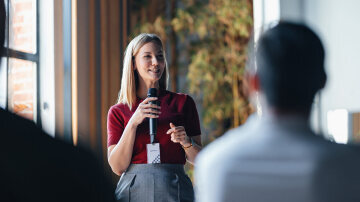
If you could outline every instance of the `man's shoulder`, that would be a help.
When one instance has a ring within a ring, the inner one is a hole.
[[[44,157],[51,159],[59,157],[56,161],[67,160],[84,158],[87,159],[92,157],[88,152],[83,151],[79,148],[75,148],[74,146],[70,144],[54,138],[47,134],[32,121],[21,117],[8,111],[2,110],[0,112],[0,121],[1,119],[0,127],[2,142],[4,147],[15,148],[16,152],[8,153],[10,155],[15,155],[19,150],[25,152],[20,156],[24,158],[28,157],[30,153],[34,154],[33,159]],[[65,159],[60,157],[63,155],[70,155]],[[35,155],[36,153],[40,154],[37,156]]]
[[[58,194],[62,190],[69,193],[59,197],[62,199],[70,199],[70,194],[75,201],[81,198],[80,196],[91,190],[100,189],[88,195],[99,197],[103,193],[101,189],[102,184],[103,172],[96,158],[89,152],[73,145],[51,137],[40,129],[31,121],[25,119],[5,110],[0,110],[0,131],[1,135],[0,148],[0,154],[3,164],[0,169],[0,173],[3,183],[0,184],[12,183],[15,185],[7,188],[8,194],[16,193],[16,191],[31,184],[28,188],[17,197],[22,197],[32,199],[33,196],[39,197],[39,202],[43,198]],[[77,193],[72,191],[77,189]]]
[[[258,118],[257,116],[250,116],[246,122],[242,125],[238,127],[231,129],[218,138],[214,141],[205,147],[203,152],[201,152],[205,154],[208,153],[215,153],[217,154],[225,152],[230,153],[236,152],[237,150],[243,148],[238,146],[238,145],[243,144],[246,142],[244,141],[252,140],[254,136],[254,131],[257,130],[257,126]]]
[[[1,138],[11,141],[10,139],[16,139],[20,142],[24,137],[27,141],[31,133],[31,139],[35,139],[39,137],[40,135],[44,134],[41,129],[37,127],[35,123],[32,121],[19,116],[13,113],[0,109],[0,130],[3,135]]]
[[[352,144],[340,144],[333,142],[328,141],[323,139],[322,143],[321,152],[321,162],[325,164],[329,163],[337,164],[341,166],[348,164],[352,164],[353,166],[357,166],[360,170],[360,162],[353,160],[358,158],[360,154],[360,145]],[[342,161],[342,165],[340,165],[341,163]]]
[[[246,130],[246,126],[241,126],[230,130],[220,137],[208,145],[203,149],[199,155],[198,160],[198,167],[206,167],[203,169],[207,169],[211,167],[217,166],[215,167],[227,166],[232,160],[234,155],[238,154],[238,150],[242,148],[240,145],[244,143],[249,135],[248,131]]]
[[[227,175],[227,171],[232,168],[234,159],[238,153],[239,146],[239,144],[242,144],[247,138],[248,131],[246,130],[247,126],[240,126],[240,127],[230,130],[207,146],[199,153],[196,159],[195,166],[195,176],[197,183],[197,187],[199,187],[197,196],[197,200],[202,201],[220,201],[222,197],[223,190],[228,181]]]

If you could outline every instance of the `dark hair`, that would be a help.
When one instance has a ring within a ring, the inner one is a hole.
[[[324,48],[319,38],[311,29],[304,25],[286,22],[280,22],[278,25],[265,32],[259,39],[256,50],[256,59],[261,88],[265,95],[268,104],[272,107],[289,110],[310,110],[315,95],[318,90],[324,87],[326,80],[326,76],[324,68]]]
[[[2,56],[4,48],[5,34],[5,26],[6,16],[6,12],[5,7],[4,0],[0,0],[0,57]]]

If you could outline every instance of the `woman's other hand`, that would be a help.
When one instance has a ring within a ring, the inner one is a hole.
[[[170,123],[170,128],[167,132],[167,134],[171,134],[171,141],[175,143],[180,143],[183,147],[187,147],[191,145],[191,141],[189,137],[186,134],[185,128],[182,126],[176,126],[172,123]]]

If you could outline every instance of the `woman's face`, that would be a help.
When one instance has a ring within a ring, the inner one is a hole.
[[[135,63],[134,67],[137,71],[140,77],[146,82],[157,82],[161,77],[164,71],[165,65],[165,61],[162,48],[158,44],[151,42],[149,42],[142,46],[139,51],[135,57]]]

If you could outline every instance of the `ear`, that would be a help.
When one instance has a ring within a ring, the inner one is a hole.
[[[248,89],[248,93],[251,94],[257,92],[261,91],[260,90],[260,82],[259,77],[256,73],[254,74],[249,73],[245,75],[246,81],[247,81]]]
[[[321,76],[320,81],[321,82],[320,85],[320,89],[323,89],[325,87],[327,80],[327,76],[325,72],[323,72]]]

